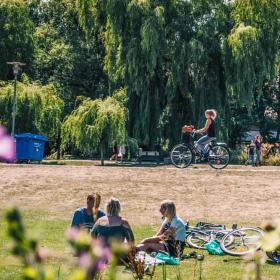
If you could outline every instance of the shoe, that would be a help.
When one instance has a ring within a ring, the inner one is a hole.
[[[197,255],[195,251],[191,252],[192,253],[182,255],[181,259],[184,260],[184,259],[197,258]]]

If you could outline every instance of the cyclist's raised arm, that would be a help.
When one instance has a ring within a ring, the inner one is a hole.
[[[205,125],[203,128],[196,131],[198,133],[203,133],[207,131],[211,124],[212,120],[209,118],[207,118]]]

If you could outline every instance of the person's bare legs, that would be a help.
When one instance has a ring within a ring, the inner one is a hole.
[[[159,243],[160,242],[158,237],[154,236],[156,237],[153,237],[147,238],[141,241],[140,244],[153,243]]]
[[[164,246],[163,243],[159,242],[155,243],[149,242],[145,243],[142,243],[136,246],[137,251],[144,251],[149,253],[152,252],[157,251],[155,252],[160,251],[166,251]]]

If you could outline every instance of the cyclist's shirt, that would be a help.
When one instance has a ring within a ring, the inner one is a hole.
[[[215,130],[215,124],[214,120],[210,118],[211,122],[211,123],[207,131],[208,138],[209,137],[216,137]]]

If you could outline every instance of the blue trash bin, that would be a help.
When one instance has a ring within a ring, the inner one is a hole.
[[[16,143],[16,158],[17,162],[26,161],[39,161],[39,162],[43,160],[45,144],[48,141],[47,138],[41,135],[37,134],[27,133],[22,133],[24,134],[19,134],[15,135]]]

